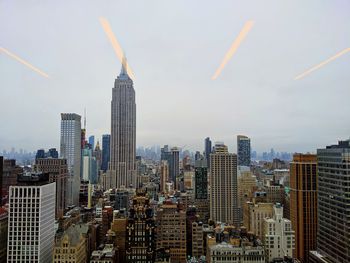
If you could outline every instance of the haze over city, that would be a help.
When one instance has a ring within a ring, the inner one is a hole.
[[[350,46],[350,1],[177,1],[87,1],[61,2],[13,1],[1,0],[0,5],[0,46],[28,61],[49,75],[47,79],[0,52],[1,121],[0,138],[0,150],[13,147],[34,150],[46,146],[59,148],[60,112],[75,112],[81,115],[87,110],[87,134],[100,138],[102,134],[110,133],[111,90],[115,79],[120,72],[121,65],[98,19],[103,17],[108,20],[135,74],[134,85],[136,93],[137,115],[137,146],[159,145],[168,144],[182,146],[195,150],[203,150],[203,138],[210,136],[215,141],[224,141],[232,151],[235,147],[236,134],[247,134],[252,140],[252,147],[260,152],[268,150],[272,147],[280,151],[310,151],[349,137],[350,129],[346,122],[350,106],[348,102],[350,77],[348,73],[350,54],[346,54],[299,80],[294,80],[298,75]],[[253,20],[254,25],[234,55],[228,62],[216,80],[211,79],[226,53],[246,22]]]

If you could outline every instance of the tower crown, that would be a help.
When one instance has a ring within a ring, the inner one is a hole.
[[[122,66],[121,71],[118,77],[118,79],[125,80],[131,79],[130,78],[127,72],[127,61],[125,56],[123,56],[122,62]]]

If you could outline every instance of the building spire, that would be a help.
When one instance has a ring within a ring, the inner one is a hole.
[[[125,56],[126,55],[123,55],[122,62],[122,66],[120,75],[127,75],[127,60]]]
[[[86,132],[86,108],[84,108],[84,129]]]

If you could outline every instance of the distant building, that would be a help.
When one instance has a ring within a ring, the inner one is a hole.
[[[205,156],[205,157],[207,164],[208,168],[210,168],[210,155],[212,152],[212,142],[208,136],[205,140],[204,150]]]
[[[259,238],[262,240],[263,236],[264,226],[264,219],[268,217],[272,217],[273,215],[273,204],[271,203],[262,203],[246,202],[245,206],[246,206],[245,212],[243,218],[243,224],[247,229],[247,231],[249,231],[253,233]]]
[[[350,190],[350,140],[345,141],[341,141],[336,145],[327,146],[326,148],[317,150],[318,182],[318,221],[317,244],[317,252],[313,252],[313,257],[321,262],[350,262],[350,218],[349,214],[350,208],[349,196]]]
[[[115,202],[114,209],[117,210],[123,210],[128,211],[129,209],[129,195],[130,195],[128,190],[126,189],[117,189],[115,195]]]
[[[295,246],[295,239],[294,232],[292,229],[292,225],[290,220],[283,218],[283,207],[279,204],[275,204],[274,209],[273,218],[264,218],[264,242],[267,262],[276,262],[276,260],[281,259],[285,257],[292,257]]]
[[[67,159],[68,170],[69,174],[68,187],[68,205],[74,205],[79,206],[79,196],[80,180],[81,158],[81,116],[77,114],[73,113],[61,113],[61,131],[60,148],[60,152],[61,158]]]
[[[87,262],[87,258],[88,234],[89,229],[87,225],[80,224],[78,225],[72,225],[64,232],[62,236],[56,243],[53,250],[53,263],[60,263],[64,262],[77,263],[83,263]]]
[[[173,147],[171,150],[170,163],[169,168],[169,172],[171,181],[173,181],[176,189],[177,189],[177,180],[180,173],[179,158],[179,151],[177,147]]]
[[[49,182],[56,182],[56,192],[55,211],[55,215],[57,219],[63,217],[64,211],[68,206],[68,192],[67,194],[68,176],[69,176],[68,172],[67,159],[49,158],[39,159],[39,158],[35,160],[35,167],[34,165],[35,170],[45,173],[49,173],[50,177]]]
[[[238,203],[240,215],[240,220],[243,220],[243,208],[246,202],[251,201],[252,201],[254,194],[255,191],[257,187],[257,180],[256,178],[251,171],[241,171],[239,172],[238,181],[238,197],[239,205]]]
[[[89,263],[115,263],[120,261],[117,261],[117,252],[113,245],[114,244],[105,244],[102,250],[96,250],[92,252]]]
[[[122,210],[117,212],[115,211],[113,216],[113,220],[111,225],[111,229],[115,234],[117,238],[116,239],[114,245],[118,251],[118,258],[117,262],[126,262],[126,236],[127,218],[127,214],[125,210]]]
[[[294,257],[304,262],[308,262],[309,251],[316,249],[317,227],[317,156],[312,154],[294,154],[293,160],[290,164],[290,215],[293,229],[295,232],[295,249]]]
[[[205,223],[207,223],[209,219],[210,215],[209,209],[209,205],[208,182],[208,170],[207,166],[206,159],[203,158],[199,159],[195,162],[195,180],[194,187],[195,185],[194,202],[195,207],[196,205],[198,215],[201,221]]]
[[[81,179],[88,182],[92,184],[97,184],[98,178],[98,167],[96,158],[93,154],[93,150],[89,148],[86,147],[86,148],[82,150],[82,177]]]
[[[105,173],[106,172],[108,168],[108,164],[110,160],[110,135],[108,134],[104,134],[106,135],[102,135],[102,160],[101,171],[102,169]]]
[[[55,183],[49,183],[49,174],[38,173],[38,174],[27,174],[18,176],[18,186],[10,186],[9,209],[9,215],[8,220],[9,224],[8,233],[8,239],[9,241],[7,249],[8,254],[7,259],[7,263],[18,262],[31,262],[35,263],[44,262],[52,262],[52,249],[54,244],[55,204]],[[25,220],[26,224],[22,224]]]
[[[227,226],[219,225],[215,227],[215,235],[211,234],[206,237],[207,248],[206,253],[206,262],[211,263],[234,263],[232,262],[239,263],[265,263],[265,253],[264,248],[261,242],[257,239],[255,235],[249,233],[243,228],[237,230],[234,226],[230,225]]]
[[[172,263],[180,263],[185,262],[187,253],[186,252],[186,215],[185,211],[181,210],[176,203],[172,203],[169,199],[162,204],[157,212],[157,249],[162,248],[169,249],[170,253],[170,258]]]
[[[18,175],[23,173],[23,168],[17,165],[16,164],[16,160],[9,159],[5,159],[4,161],[3,159],[2,179],[1,194],[2,192],[2,203],[4,203],[8,202],[9,187],[17,185],[17,177]]]
[[[91,149],[94,149],[95,147],[95,136],[93,135],[89,137],[88,141],[91,147]]]
[[[57,152],[56,148],[52,148],[47,152],[46,153],[44,149],[41,149],[37,150],[36,156],[35,159],[52,158],[58,158],[58,150]]]
[[[226,145],[219,143],[215,145],[213,153],[210,156],[210,218],[217,222],[229,223],[231,224],[240,225],[237,189],[237,157],[235,154],[229,153]]]
[[[160,172],[160,192],[165,193],[166,193],[166,185],[169,181],[169,166],[168,161],[162,160],[161,159]]]
[[[204,246],[203,226],[203,223],[199,221],[194,221],[192,224],[192,229],[191,227],[192,233],[192,247],[191,245],[192,250],[191,253],[192,257],[198,258],[199,259],[200,257],[205,255]]]
[[[251,161],[251,153],[250,138],[249,138],[246,136],[242,135],[238,135],[237,138],[237,150],[238,162],[238,166],[248,166],[249,168]]]
[[[156,238],[155,227],[156,227],[153,210],[150,205],[150,201],[145,192],[139,190],[136,195],[133,199],[133,203],[129,211],[129,216],[127,220],[126,235],[126,262],[133,263],[153,263],[155,260],[156,252]]]
[[[201,160],[197,160],[195,163],[195,199],[203,199],[207,200],[208,198],[208,170],[206,162],[206,160],[202,159]]]

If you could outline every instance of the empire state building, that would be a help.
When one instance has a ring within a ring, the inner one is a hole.
[[[133,81],[129,76],[127,70],[127,65],[125,59],[123,59],[122,67],[120,75],[115,80],[114,87],[112,90],[111,113],[111,132],[110,153],[109,174],[110,172],[111,187],[115,187],[119,188],[122,186],[136,188],[136,164],[135,160],[136,150],[136,114],[135,91],[133,87]]]

